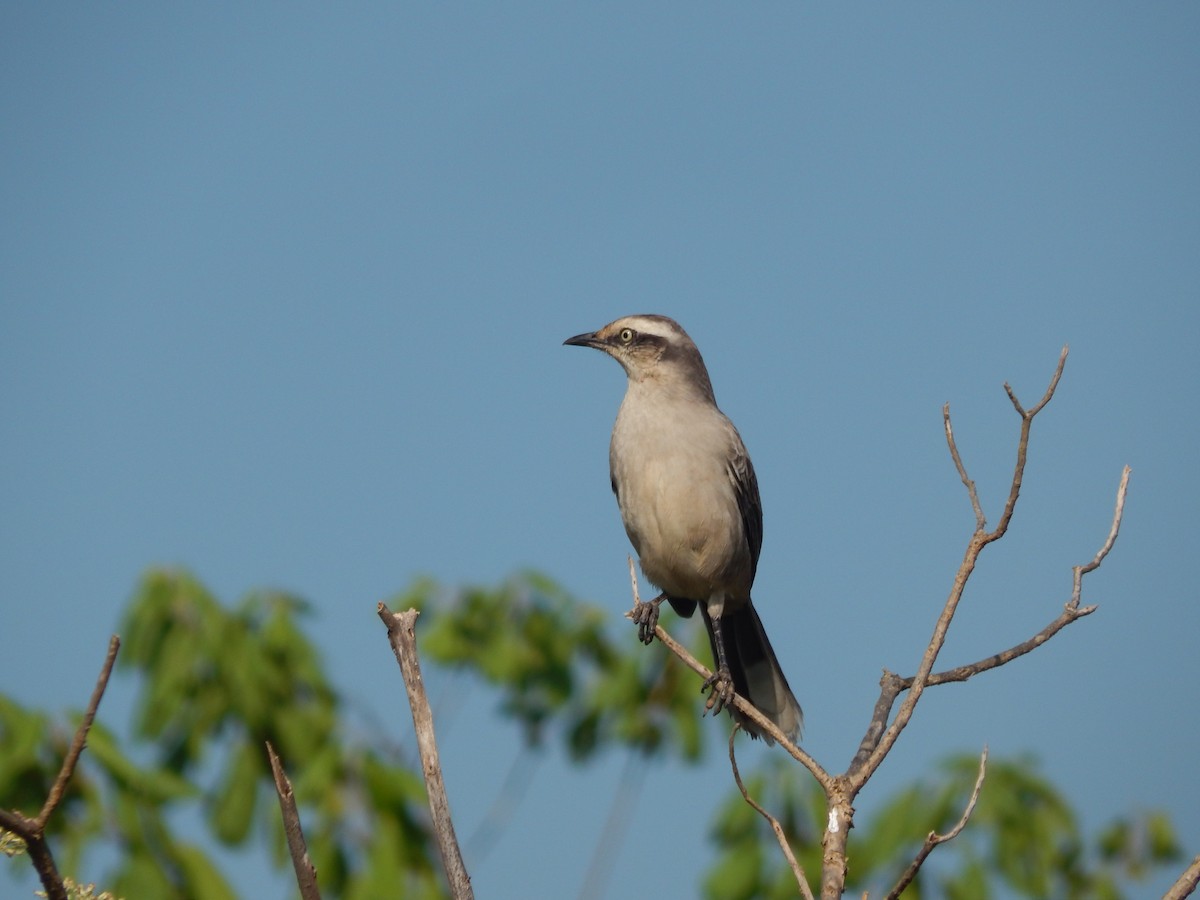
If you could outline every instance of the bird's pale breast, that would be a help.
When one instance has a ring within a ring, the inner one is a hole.
[[[723,416],[713,407],[710,415],[670,421],[670,413],[655,420],[646,419],[645,408],[627,396],[614,428],[610,462],[624,524],[648,579],[669,594],[708,602],[718,592],[740,600],[749,597],[751,568],[749,550],[729,475],[721,461],[728,458],[728,452],[712,453],[714,443],[724,450],[732,432]]]

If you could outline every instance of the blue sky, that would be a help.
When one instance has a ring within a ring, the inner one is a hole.
[[[940,404],[951,401],[960,448],[993,523],[1008,487],[1018,422],[1000,386],[1007,379],[1028,404],[1041,395],[1064,342],[1072,351],[1058,397],[1035,424],[1024,498],[1008,539],[987,551],[943,654],[946,665],[974,660],[1027,638],[1056,616],[1070,591],[1070,567],[1091,558],[1107,531],[1121,466],[1134,467],[1126,520],[1115,552],[1084,588],[1101,609],[1031,656],[978,680],[929,693],[896,752],[859,801],[859,815],[950,752],[1033,753],[1093,826],[1136,808],[1169,809],[1191,854],[1200,849],[1198,612],[1193,540],[1199,497],[1200,277],[1200,9],[1191,4],[733,4],[131,5],[6,4],[0,12],[0,640],[8,690],[25,703],[63,710],[83,705],[123,606],[146,566],[184,564],[230,603],[254,587],[282,587],[311,599],[320,646],[339,685],[408,742],[412,728],[373,605],[424,572],[449,583],[496,582],[523,566],[541,569],[618,616],[628,603],[625,538],[607,484],[607,437],[624,385],[617,366],[560,342],[629,312],[673,315],[704,351],[721,406],[739,426],[758,468],[766,523],[755,598],[807,718],[806,747],[829,768],[843,769],[867,724],[881,667],[913,671],[974,522],[942,441]],[[481,897],[576,895],[625,762],[617,755],[578,771],[549,754],[497,846],[469,865]],[[730,779],[719,758],[699,769],[649,768],[607,895],[687,896],[708,859],[704,830]],[[518,751],[514,737],[470,683],[452,680],[442,756],[460,834],[477,828]],[[289,878],[243,862],[236,871],[246,896],[284,896]],[[115,684],[101,715],[127,717],[131,685]],[[53,659],[52,676],[13,678]]]

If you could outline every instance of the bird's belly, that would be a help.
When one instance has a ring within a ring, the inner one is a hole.
[[[623,513],[624,524],[648,579],[669,595],[707,601],[715,593],[749,596],[749,560],[741,523],[728,514],[737,507],[729,502],[701,504],[685,493],[667,488],[668,484],[679,485],[678,475],[665,479],[654,479],[653,467],[648,467],[649,483],[638,485],[639,495],[652,501],[640,508],[636,520]]]

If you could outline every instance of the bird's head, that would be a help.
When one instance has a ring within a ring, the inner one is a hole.
[[[564,345],[592,347],[607,353],[622,365],[631,381],[637,382],[652,379],[689,383],[711,397],[712,389],[704,362],[695,344],[679,324],[667,316],[644,314],[622,317],[596,331],[573,336],[564,341]]]

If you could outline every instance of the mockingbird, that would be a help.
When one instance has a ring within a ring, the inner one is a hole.
[[[716,670],[704,687],[711,690],[706,706],[716,712],[728,706],[732,715],[753,736],[771,739],[731,706],[734,691],[751,702],[792,740],[798,739],[803,715],[782,671],[750,597],[762,540],[762,509],[755,473],[737,429],[717,407],[707,370],[695,344],[674,320],[654,314],[620,318],[597,331],[570,337],[564,344],[597,348],[618,360],[628,375],[627,390],[615,422],[610,445],[610,476],[625,528],[638,555],[645,577],[663,592],[652,601],[638,604],[633,613],[643,643],[652,641],[661,603],[665,598],[679,615],[690,618],[698,604],[710,639]]]

